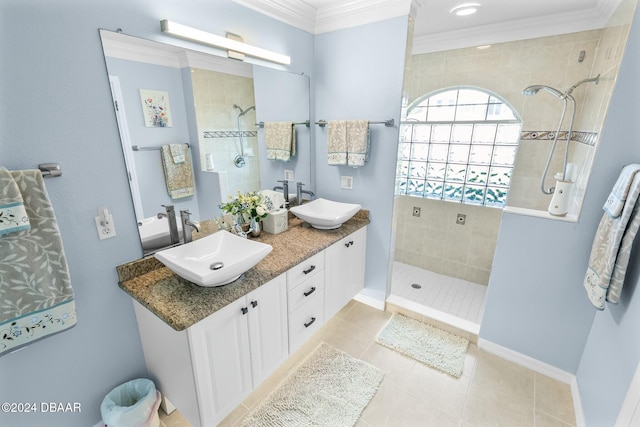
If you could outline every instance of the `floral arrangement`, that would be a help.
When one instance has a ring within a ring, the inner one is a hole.
[[[266,218],[273,206],[271,200],[267,197],[255,191],[243,194],[239,192],[235,198],[231,197],[229,202],[220,204],[219,208],[223,211],[235,217],[238,223],[253,222],[260,222],[260,220]]]

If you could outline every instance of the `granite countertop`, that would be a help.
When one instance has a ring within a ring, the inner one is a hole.
[[[336,230],[317,230],[290,214],[288,231],[275,235],[264,232],[255,240],[271,245],[274,249],[264,259],[238,279],[230,284],[217,287],[201,287],[176,275],[152,256],[124,264],[116,267],[119,279],[119,286],[136,300],[174,329],[180,331],[193,325],[283,273],[346,236],[369,224],[369,211],[362,210]],[[194,233],[194,239],[201,238],[219,230],[220,225],[218,220],[201,221],[201,233]]]

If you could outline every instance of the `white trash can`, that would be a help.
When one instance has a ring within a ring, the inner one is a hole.
[[[161,394],[156,390],[155,385],[150,379],[135,379],[117,386],[106,395],[101,405],[101,413],[103,421],[108,427],[159,427],[160,425],[158,410],[161,400]]]

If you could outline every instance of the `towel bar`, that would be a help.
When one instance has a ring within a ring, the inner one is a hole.
[[[162,146],[147,146],[141,147],[137,145],[134,145],[131,147],[133,151],[138,151],[157,150],[161,150]],[[185,145],[190,148],[190,144],[188,143],[185,144]]]
[[[310,127],[310,122],[308,119],[307,121],[301,122],[293,122],[293,125],[305,125],[306,127]],[[262,121],[260,122],[255,124],[256,126],[260,128],[264,128],[264,122]]]
[[[45,177],[57,177],[62,175],[62,170],[60,165],[56,163],[44,163],[38,165],[38,169],[42,172],[42,176]]]
[[[395,122],[396,121],[392,118],[391,118],[384,121],[372,121],[368,123],[371,124],[384,124],[386,128],[387,127],[393,127]],[[315,123],[315,124],[320,126],[321,127],[325,127],[328,123],[329,122],[323,119],[322,119]]]

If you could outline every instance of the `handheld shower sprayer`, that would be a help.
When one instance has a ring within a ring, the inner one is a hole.
[[[241,111],[237,118],[237,125],[239,134],[240,144],[240,149],[241,153],[234,158],[234,164],[237,168],[241,168],[245,166],[246,160],[244,154],[244,143],[240,121],[241,116],[242,117],[250,111],[255,109],[255,105],[249,107],[245,110],[236,104],[233,104],[233,108]]]
[[[576,83],[564,92],[546,85],[532,85],[525,88],[522,93],[526,96],[533,96],[542,90],[547,92],[562,100],[564,104],[562,112],[554,138],[550,153],[541,179],[540,186],[543,193],[550,195],[554,193],[556,187],[550,187],[545,190],[545,182],[549,167],[557,144],[560,131],[565,117],[568,101],[572,103],[572,112],[566,139],[566,143],[562,175],[562,182],[567,180],[567,172],[569,145],[572,137],[576,106],[575,99],[571,94],[577,87],[583,84],[593,82],[598,85],[600,75],[599,74],[594,78],[590,78],[584,79]]]

